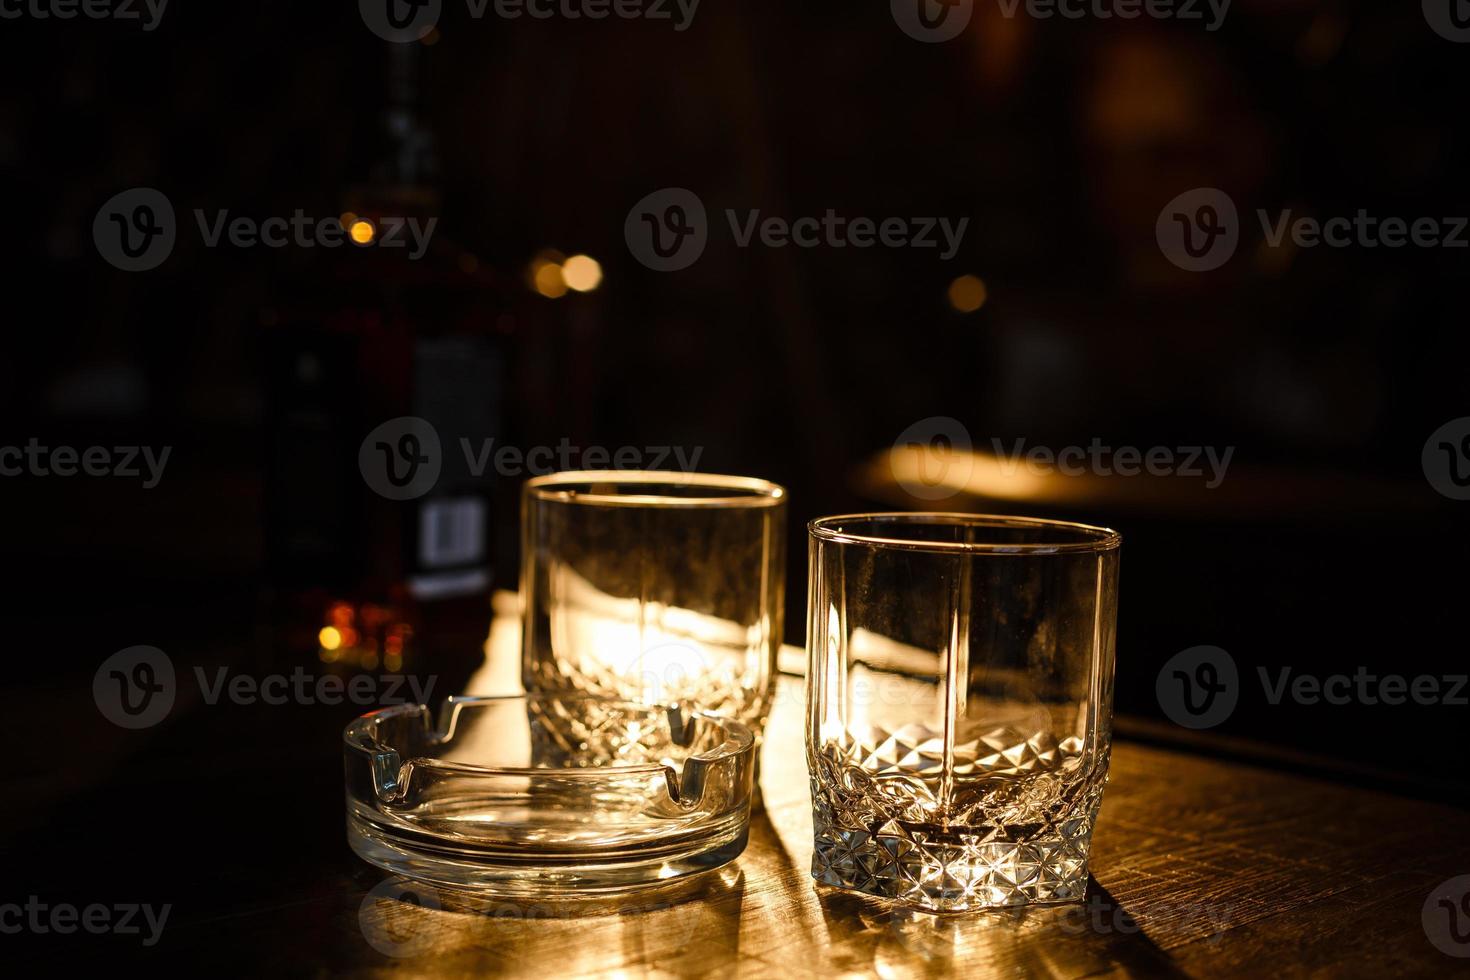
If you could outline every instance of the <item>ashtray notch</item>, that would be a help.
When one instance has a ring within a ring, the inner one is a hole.
[[[437,727],[426,705],[400,705],[357,718],[344,732],[348,836],[353,849],[367,861],[394,872],[443,885],[510,894],[613,889],[669,880],[724,864],[743,851],[748,831],[755,748],[752,734],[742,723],[683,705],[651,706],[584,695],[532,694],[508,697],[452,697],[444,704]]]

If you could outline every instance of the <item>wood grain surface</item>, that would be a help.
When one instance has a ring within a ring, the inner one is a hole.
[[[801,680],[782,675],[762,757],[762,808],[753,816],[749,847],[734,863],[675,887],[570,904],[492,902],[405,885],[354,857],[344,837],[340,733],[351,706],[199,707],[157,731],[121,738],[85,704],[42,703],[49,717],[92,718],[95,728],[51,729],[84,741],[104,763],[66,780],[35,781],[5,809],[5,894],[73,902],[169,902],[169,922],[156,946],[119,936],[0,935],[0,947],[25,976],[75,958],[162,975],[361,977],[765,976],[1002,977],[1169,976],[1310,977],[1470,976],[1470,942],[1437,948],[1424,924],[1444,921],[1447,910],[1426,902],[1439,884],[1470,871],[1470,813],[1461,808],[1366,788],[1338,773],[1328,778],[1206,756],[1210,741],[1198,736],[1186,752],[1118,738],[1095,841],[1089,894],[1085,904],[1021,911],[936,915],[911,912],[874,899],[815,886],[810,877],[811,825],[803,746]],[[466,688],[482,694],[516,680],[514,635],[497,622],[486,667]],[[33,805],[43,784],[54,790],[54,804]],[[90,690],[80,682],[66,688],[83,700]]]
[[[1453,807],[1398,798],[1322,781],[1121,742],[1114,747],[1112,776],[1095,840],[1092,886],[1086,904],[1026,911],[940,915],[909,912],[866,897],[815,886],[810,877],[811,821],[802,745],[800,680],[783,676],[762,762],[763,810],[753,818],[750,846],[735,863],[682,890],[572,909],[528,908],[435,895],[440,911],[388,899],[363,904],[357,926],[401,956],[383,956],[368,973],[394,976],[551,975],[726,976],[1002,976],[1189,975],[1194,976],[1445,975],[1470,966],[1432,946],[1421,923],[1422,906],[1436,884],[1470,870],[1467,814]]]

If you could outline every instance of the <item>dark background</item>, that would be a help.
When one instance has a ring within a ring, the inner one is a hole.
[[[1215,496],[1176,478],[1134,477],[1115,493],[1066,507],[1014,498],[984,508],[1107,523],[1125,534],[1116,708],[1151,740],[1187,736],[1162,719],[1153,680],[1168,657],[1200,643],[1226,648],[1248,678],[1239,710],[1198,745],[1234,753],[1238,737],[1325,757],[1356,780],[1453,800],[1464,794],[1465,706],[1266,705],[1255,668],[1317,673],[1465,674],[1466,507],[1435,492],[1420,467],[1425,439],[1467,408],[1464,249],[1264,248],[1253,211],[1439,218],[1465,214],[1467,48],[1435,35],[1417,5],[1236,2],[1215,34],[1195,23],[1008,20],[984,2],[959,40],[921,45],[897,30],[886,5],[702,3],[689,31],[646,21],[474,21],[452,2],[420,60],[419,122],[435,139],[439,226],[431,262],[456,299],[433,315],[492,348],[504,368],[488,378],[499,444],[702,447],[699,469],[773,478],[792,492],[787,642],[803,642],[806,519],[896,503],[859,474],[911,424],[934,415],[960,419],[977,444],[1236,447],[1226,486]],[[272,434],[290,393],[277,376],[281,354],[345,310],[372,310],[384,281],[412,280],[400,257],[348,251],[203,248],[188,212],[196,206],[246,215],[334,215],[383,173],[390,47],[366,30],[352,4],[189,5],[176,0],[154,33],[111,22],[5,20],[0,147],[10,257],[0,377],[0,444],[171,445],[173,457],[157,489],[119,478],[4,477],[6,683],[19,759],[6,853],[19,886],[63,897],[82,882],[180,882],[228,836],[260,862],[298,833],[336,840],[341,798],[310,764],[291,762],[295,738],[329,761],[350,708],[188,708],[147,734],[123,733],[100,720],[88,695],[99,662],[135,643],[162,647],[177,663],[320,669],[292,640],[294,603],[344,596],[358,569],[345,557],[314,593],[272,533],[274,508],[338,479],[357,497],[356,446],[390,411],[373,413],[375,375],[342,371],[339,466],[293,471]],[[723,208],[783,216],[969,216],[969,231],[953,261],[925,249],[734,248]],[[624,217],[639,198],[670,185],[693,189],[711,210],[711,246],[690,270],[658,274],[636,263],[623,240]],[[122,273],[98,257],[91,221],[108,197],[137,185],[164,190],[181,214],[180,245],[158,270]],[[1163,258],[1153,228],[1163,204],[1195,186],[1225,189],[1243,214],[1240,250],[1221,270],[1185,273]],[[546,299],[527,286],[526,267],[545,248],[596,256],[606,277],[596,292]],[[120,849],[45,836],[41,828],[90,812],[101,840],[168,823],[167,848],[144,867]],[[494,484],[494,587],[515,588],[515,479]],[[973,314],[952,310],[945,289],[964,273],[984,278],[989,299]],[[299,831],[263,827],[291,790],[316,786]],[[415,671],[470,670],[474,647],[439,663],[426,651]],[[243,748],[264,717],[273,738]]]

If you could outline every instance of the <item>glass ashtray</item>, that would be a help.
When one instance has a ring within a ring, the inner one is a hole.
[[[511,896],[536,896],[615,890],[673,880],[723,865],[742,853],[747,843],[754,757],[754,737],[742,723],[683,706],[651,706],[584,695],[547,693],[500,697],[450,697],[435,727],[427,705],[400,705],[363,715],[345,728],[344,743],[348,839],[354,851],[366,861],[395,873],[437,885]]]

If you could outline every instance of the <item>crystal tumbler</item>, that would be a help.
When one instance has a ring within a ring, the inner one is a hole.
[[[810,547],[806,742],[814,811],[814,879],[937,912],[1076,900],[1085,894],[1091,837],[1106,777],[1110,739],[1120,536],[1115,531],[1072,523],[979,515],[909,513],[827,517],[809,524]]]
[[[751,478],[657,471],[578,471],[528,480],[523,495],[522,578],[522,674],[527,690],[558,692],[579,691],[648,704],[689,702],[739,720],[759,736],[772,696],[784,605],[786,492],[775,484]]]

